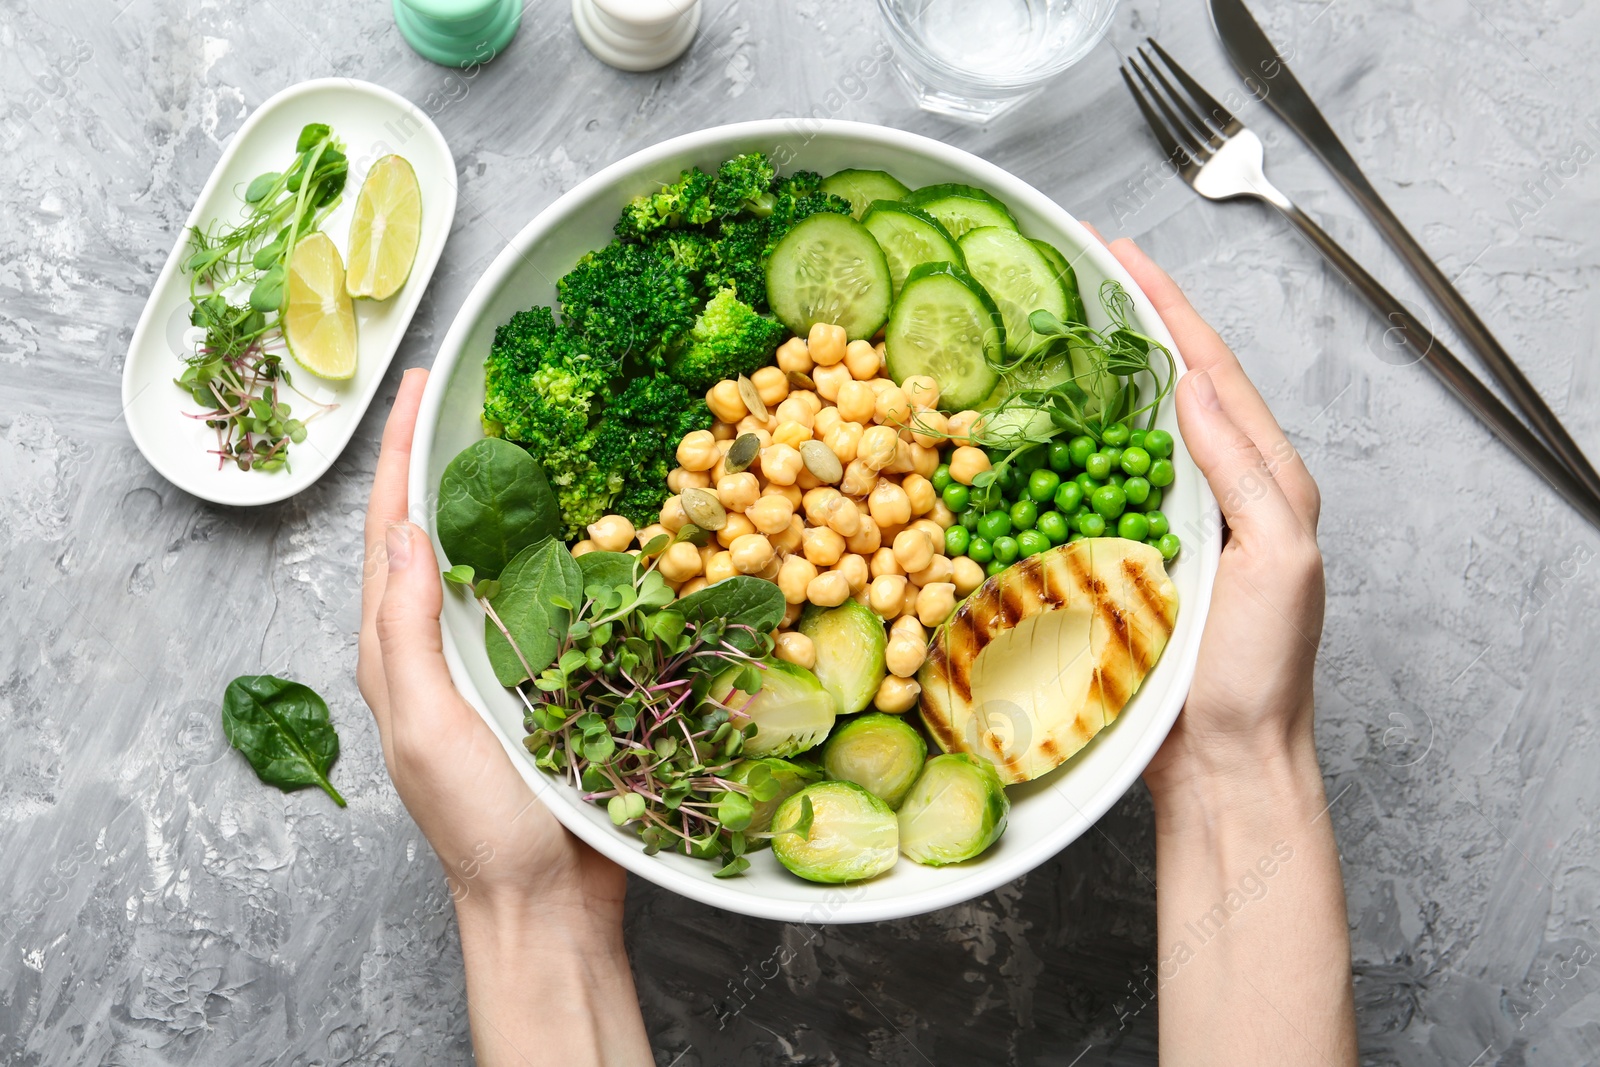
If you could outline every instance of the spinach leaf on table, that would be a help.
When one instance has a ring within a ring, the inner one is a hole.
[[[584,580],[580,567],[560,540],[548,539],[521,551],[499,575],[498,588],[488,602],[493,614],[485,619],[485,641],[490,662],[501,684],[510,687],[546,669],[555,659],[560,640],[567,632],[572,610],[582,601]],[[517,645],[513,648],[495,621],[497,616]]]
[[[451,460],[441,477],[436,512],[438,538],[451,565],[471,566],[478,579],[495,579],[519,552],[560,532],[560,510],[542,467],[524,448],[500,438],[484,438],[467,447]]]
[[[226,687],[222,709],[224,732],[230,743],[246,757],[262,781],[286,791],[314,785],[324,789],[340,807],[347,804],[326,776],[339,753],[339,740],[330,721],[327,704],[318,694],[303,684],[267,675],[237,677]]]

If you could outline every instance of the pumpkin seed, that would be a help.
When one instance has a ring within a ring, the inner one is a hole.
[[[740,375],[737,380],[737,387],[741,398],[750,414],[764,421],[770,418],[769,410],[752,381],[746,376]]]
[[[816,387],[814,380],[804,372],[796,371],[788,371],[787,377],[791,390],[809,390],[814,391]]]
[[[821,441],[811,440],[800,443],[799,450],[806,469],[823,484],[835,484],[843,477],[843,468],[841,462],[832,450]]]
[[[759,437],[753,433],[745,433],[736,438],[724,458],[724,471],[729,474],[739,473],[747,469],[758,455],[761,445]]]
[[[691,523],[703,530],[716,531],[723,529],[727,522],[727,514],[716,495],[705,489],[691,487],[683,490],[680,496],[682,506]]]

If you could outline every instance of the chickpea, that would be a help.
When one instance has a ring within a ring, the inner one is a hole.
[[[940,456],[937,448],[925,446],[914,442],[909,445],[912,456],[912,471],[930,480],[940,465]]]
[[[953,562],[947,557],[942,555],[936,555],[931,558],[928,567],[913,573],[908,573],[909,580],[916,586],[925,587],[930,584],[951,582],[953,578],[954,568]]]
[[[850,551],[866,556],[876,552],[881,546],[881,530],[869,513],[862,515],[859,532],[847,539],[847,546]]]
[[[901,382],[901,386],[916,411],[928,411],[936,408],[940,393],[938,383],[933,377],[926,375],[911,375]]]
[[[856,497],[864,496],[871,492],[878,480],[876,470],[861,458],[855,458],[847,465],[839,485],[840,492],[847,496]]]
[[[874,698],[874,707],[879,711],[890,714],[901,714],[908,711],[916,705],[921,691],[921,685],[913,678],[903,678],[890,674],[883,679]]]
[[[641,551],[651,541],[657,537],[670,534],[665,527],[658,523],[649,525],[637,531],[636,538]]]
[[[889,618],[898,613],[904,596],[907,580],[903,574],[879,574],[872,579],[868,592],[868,604],[880,617]]]
[[[926,534],[919,530],[907,529],[899,533],[894,540],[892,552],[901,569],[908,575],[926,568],[934,557],[934,546]]]
[[[571,551],[571,555],[575,558],[600,549],[592,539],[583,539],[573,545]]]
[[[887,474],[907,474],[914,472],[914,449],[920,447],[909,443],[897,434],[895,444],[895,456],[893,461],[882,471]]]
[[[933,627],[942,623],[955,610],[955,586],[948,582],[935,582],[922,586],[916,598],[916,612],[918,620],[925,626]]]
[[[807,598],[807,586],[819,573],[818,568],[810,561],[799,555],[791,555],[783,560],[779,571],[777,583],[787,603],[804,603]]]
[[[815,323],[810,329],[808,336],[808,350],[815,365],[819,367],[829,367],[840,363],[845,359],[847,333],[842,326],[824,323]]]
[[[763,448],[771,444],[771,432],[776,424],[770,418],[765,419],[752,415],[747,415],[736,424],[736,429],[739,435],[747,433],[756,434]]]
[[[844,420],[866,425],[872,422],[876,406],[876,397],[871,388],[865,382],[857,380],[849,380],[839,386],[835,400],[840,416]]]
[[[805,492],[825,484],[810,472],[809,468],[803,468],[797,476],[793,487],[803,494]]]
[[[947,431],[952,442],[958,445],[971,445],[971,435],[978,430],[982,417],[981,413],[969,409],[950,416],[947,422]]]
[[[807,523],[813,526],[824,526],[827,521],[827,507],[834,500],[839,499],[841,495],[838,490],[830,486],[820,486],[804,493],[802,505]]]
[[[678,542],[668,547],[661,557],[657,565],[663,577],[669,580],[681,582],[700,574],[702,570],[702,561],[698,548],[688,542]]]
[[[909,678],[915,675],[926,659],[927,647],[925,642],[896,635],[887,642],[885,653],[885,663],[891,674],[903,678]]]
[[[794,505],[787,497],[774,494],[768,494],[760,497],[754,505],[745,510],[745,514],[758,532],[765,535],[774,535],[786,530],[794,513]]]
[[[754,371],[749,377],[763,403],[770,409],[774,407],[787,397],[789,390],[787,373],[778,367],[769,365]]]
[[[717,449],[717,443],[710,430],[697,430],[685,435],[677,446],[676,455],[679,466],[691,471],[706,471],[715,465],[721,454]]]
[[[802,613],[804,605],[798,604],[786,604],[783,620],[780,624],[780,629],[787,629],[792,627],[798,622],[799,618]]]
[[[705,576],[696,576],[683,583],[678,590],[678,597],[685,597],[706,588],[708,584]]]
[[[909,579],[904,592],[900,610],[897,620],[907,618],[915,620],[917,599],[920,593],[919,587],[909,583]]]
[[[823,439],[840,424],[843,420],[837,408],[832,406],[824,406],[815,413],[812,428],[813,435],[819,439]]]
[[[857,460],[864,463],[871,469],[880,471],[892,464],[898,451],[899,442],[894,430],[886,426],[871,426],[864,430],[857,451]]]
[[[881,423],[898,427],[909,422],[911,414],[911,404],[905,392],[898,386],[891,385],[887,388],[878,389],[876,400],[875,418]]]
[[[889,479],[880,478],[871,492],[868,502],[873,519],[882,527],[902,525],[911,519],[911,511],[909,499],[904,489]]]
[[[838,394],[844,383],[852,380],[848,368],[842,364],[832,366],[817,366],[812,373],[812,380],[816,386],[816,390],[823,399],[836,402]]]
[[[845,538],[850,538],[860,531],[862,520],[860,513],[853,502],[837,494],[824,507],[825,512],[824,523],[827,527]]]
[[[857,340],[849,343],[846,347],[844,362],[849,368],[853,377],[859,380],[874,378],[882,368],[881,353],[867,340]]]
[[[830,567],[838,561],[845,551],[846,545],[843,537],[828,527],[806,529],[803,534],[803,550],[806,558],[820,567]]]
[[[779,485],[792,485],[803,467],[803,460],[798,450],[793,446],[774,442],[773,444],[760,450],[759,459],[762,474],[769,482]]]
[[[788,632],[777,635],[774,652],[777,658],[808,670],[816,665],[816,652],[814,644],[810,638],[800,632]]]
[[[835,571],[827,571],[819,575],[807,585],[807,599],[813,604],[823,607],[835,607],[843,603],[851,594],[848,580],[842,573]]]
[[[714,584],[739,573],[734,565],[730,552],[725,550],[716,552],[704,567],[704,575],[708,584]]]
[[[796,448],[802,443],[813,438],[812,430],[802,423],[790,420],[778,421],[776,428],[772,434],[772,444],[781,444]]]
[[[801,547],[803,543],[804,524],[799,516],[793,516],[785,530],[775,535],[769,536],[776,552],[785,556],[797,552]]]
[[[774,559],[775,553],[770,541],[764,535],[757,533],[748,533],[735,538],[728,548],[734,566],[737,571],[744,574],[752,574],[760,572]]]
[[[659,523],[668,533],[675,534],[688,522],[688,518],[682,506],[681,499],[677,494],[668,498],[663,504],[659,514]]]
[[[911,506],[911,511],[914,516],[920,516],[928,514],[939,499],[939,495],[935,492],[929,479],[917,473],[911,473],[902,480],[901,484],[906,493]]]
[[[935,554],[944,554],[944,529],[931,519],[922,518],[909,523],[907,529],[918,530],[926,534],[934,546]]]
[[[737,435],[736,427],[731,423],[720,420],[714,421],[711,431],[714,437],[719,443],[724,442],[730,443]]]
[[[848,464],[857,458],[859,450],[859,443],[864,433],[864,426],[860,424],[841,420],[836,426],[821,435],[821,440],[843,464]],[[823,414],[838,411],[831,408],[825,410]]]
[[[586,528],[596,549],[615,552],[625,550],[634,539],[636,532],[632,522],[621,515],[607,514]]]
[[[867,587],[870,576],[867,561],[860,554],[846,553],[831,569],[846,576],[852,596],[863,592]]]
[[[776,406],[773,416],[780,428],[784,423],[795,423],[806,429],[808,439],[811,435],[810,431],[814,425],[815,413],[807,402],[790,397]]]
[[[871,555],[870,565],[872,576],[877,577],[883,575],[905,575],[904,568],[900,566],[892,548],[888,546],[882,546]]]
[[[798,337],[791,337],[777,348],[776,355],[776,366],[785,372],[810,373],[814,364],[809,353],[806,340]]]
[[[714,555],[715,556],[720,549],[713,539],[706,544],[698,547],[701,561],[701,573],[703,574],[706,566]]]
[[[714,384],[706,395],[707,405],[717,420],[730,424],[737,423],[749,414],[748,410],[739,393],[736,381],[729,379],[725,379]]]
[[[742,512],[754,504],[760,496],[759,482],[755,475],[747,471],[722,477],[717,483],[717,494],[719,501],[727,512]]]
[[[814,391],[810,389],[792,389],[788,398],[806,406],[814,416],[824,408],[825,404],[822,398]]]
[[[949,418],[937,410],[915,411],[911,423],[914,443],[929,448],[936,449],[945,444],[949,426]]]
[[[952,560],[952,580],[958,597],[965,597],[984,583],[986,577],[983,566],[965,555]]]
[[[927,631],[914,615],[908,614],[896,618],[890,626],[890,636],[909,640],[913,640],[926,644],[928,639]]]
[[[711,483],[711,475],[709,471],[691,471],[678,466],[668,473],[667,480],[667,486],[673,493],[680,493],[687,488],[708,488]]]
[[[950,474],[953,480],[964,485],[971,485],[974,478],[980,473],[989,469],[991,465],[988,456],[982,449],[969,445],[964,445],[955,449],[949,461]]]
[[[797,509],[801,506],[804,490],[797,484],[784,485],[770,484],[763,488],[763,495],[777,495],[788,499],[793,507]]]
[[[741,513],[729,512],[724,527],[716,533],[717,542],[727,549],[736,538],[755,532],[753,525],[747,517]]]

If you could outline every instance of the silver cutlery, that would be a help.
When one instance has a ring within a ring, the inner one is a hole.
[[[1541,440],[1333,238],[1268,180],[1264,171],[1264,149],[1259,137],[1225,109],[1154,41],[1146,39],[1184,91],[1177,89],[1142,47],[1137,52],[1144,65],[1129,57],[1120,71],[1140,110],[1163,149],[1184,180],[1202,196],[1213,201],[1252,197],[1272,205],[1340,271],[1385,320],[1398,328],[1424,365],[1506,445],[1542,476],[1591,524],[1600,529],[1600,495],[1586,487]]]

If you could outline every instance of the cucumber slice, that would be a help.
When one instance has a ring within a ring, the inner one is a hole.
[[[1006,352],[1014,358],[1027,353],[1039,339],[1029,324],[1029,317],[1035,310],[1045,310],[1065,321],[1070,306],[1055,268],[1031,241],[1014,230],[986,225],[969,231],[959,241],[969,272],[987,291],[1001,312],[1006,328]]]
[[[862,223],[872,234],[884,252],[889,265],[894,293],[898,295],[910,270],[923,263],[944,261],[966,266],[959,247],[942,225],[926,212],[897,201],[879,200],[872,203],[862,217]]]
[[[838,195],[850,201],[854,218],[860,220],[871,203],[876,200],[897,201],[911,192],[909,188],[891,175],[880,170],[844,169],[831,175],[821,181],[820,191],[826,194]]]
[[[1087,325],[1086,310],[1082,299],[1074,269],[1064,255],[1054,246],[1042,240],[1035,239],[1031,242],[1049,262],[1058,275],[1067,297],[1069,318],[1064,317],[1063,321]]]
[[[849,340],[870,338],[887,320],[893,296],[893,286],[887,260],[872,234],[859,222],[839,214],[819,213],[802,220],[781,239],[769,257],[766,270],[768,301],[775,316],[796,335],[805,337],[814,323],[823,322],[844,326]]]
[[[927,212],[939,220],[952,237],[959,239],[968,231],[981,226],[997,226],[1013,230],[1018,230],[1018,224],[1005,205],[999,200],[981,189],[954,183],[947,183],[920,188],[905,197],[906,202]]]
[[[1005,321],[984,289],[960,267],[943,262],[922,264],[911,271],[890,318],[886,335],[886,361],[889,374],[897,383],[912,375],[930,374],[940,386],[941,407],[955,412],[979,404],[995,386],[999,377],[994,365],[1004,353]]]

